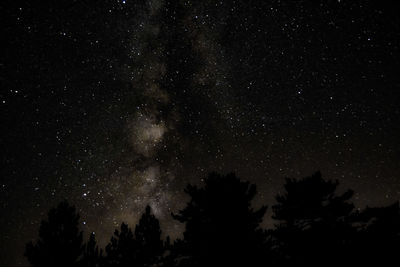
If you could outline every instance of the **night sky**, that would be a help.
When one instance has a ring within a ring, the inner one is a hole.
[[[356,191],[354,201],[358,207],[384,205],[400,199],[400,15],[400,9],[394,5],[379,5],[370,1],[260,1],[180,1],[144,0],[70,1],[53,1],[1,3],[2,45],[0,67],[1,157],[0,198],[0,262],[2,266],[27,265],[23,255],[25,243],[36,237],[39,224],[49,209],[65,198],[77,207],[81,215],[82,229],[87,233],[94,231],[103,245],[123,220],[133,227],[147,203],[151,205],[165,232],[173,237],[179,236],[182,226],[171,220],[170,212],[182,208],[186,200],[182,189],[188,183],[200,183],[211,170],[223,173],[235,172],[239,177],[257,184],[259,193],[255,205],[273,204],[273,198],[282,188],[285,177],[300,178],[320,170],[326,179],[339,179],[342,189],[352,188]],[[266,216],[265,225],[272,225],[271,219]]]

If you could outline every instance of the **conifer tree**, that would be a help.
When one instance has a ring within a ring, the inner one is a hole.
[[[352,217],[354,208],[353,204],[349,202],[354,192],[349,190],[340,195],[336,191],[339,182],[327,181],[322,178],[321,173],[318,172],[313,175],[300,180],[292,179],[286,179],[286,183],[284,187],[286,191],[283,195],[276,195],[277,204],[272,207],[273,211],[273,218],[278,221],[274,234],[277,250],[286,264],[333,265],[342,263],[351,250],[350,244],[356,234],[356,229],[353,225]]]
[[[32,267],[51,267],[55,266],[66,267],[70,267],[79,266],[79,261],[83,252],[82,233],[79,229],[79,216],[76,211],[75,207],[69,205],[68,202],[65,201],[60,203],[57,207],[49,211],[47,220],[42,221],[39,231],[39,237],[35,243],[31,242],[26,245],[25,255]]]
[[[122,223],[120,229],[121,230],[115,230],[114,234],[111,238],[110,242],[105,248],[106,255],[102,263],[103,266],[116,267],[126,267],[135,265],[135,259],[134,254],[136,246],[134,238],[132,231],[126,223]]]
[[[141,267],[152,266],[159,263],[164,252],[164,243],[161,237],[161,231],[158,219],[152,214],[149,206],[147,206],[144,213],[135,228],[134,234],[127,224],[122,223],[120,230],[115,230],[114,235],[111,239],[110,243],[105,248],[106,255],[102,263],[103,266],[121,267],[130,266],[136,266]]]
[[[268,252],[265,232],[259,226],[268,207],[264,206],[256,210],[252,209],[251,202],[256,194],[256,186],[247,182],[242,182],[233,173],[225,176],[214,173],[204,180],[204,186],[200,188],[189,184],[185,191],[189,195],[190,200],[186,207],[173,217],[186,225],[183,240],[179,240],[174,244],[178,255],[179,266],[252,266],[262,263]]]
[[[150,206],[147,206],[144,213],[136,226],[135,230],[136,252],[135,250],[136,258],[136,262],[137,266],[152,266],[153,264],[157,264],[160,260],[164,251],[164,243],[161,237],[161,231],[159,222],[153,214],[151,214],[151,210]]]
[[[100,261],[102,252],[101,250],[99,251],[94,233],[91,233],[88,241],[84,246],[83,257],[80,265],[83,267],[94,267],[98,266]]]

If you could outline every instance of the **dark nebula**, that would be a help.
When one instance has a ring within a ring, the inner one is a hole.
[[[147,204],[151,206],[166,233],[174,237],[181,235],[182,226],[171,220],[170,213],[185,205],[183,190],[187,183],[200,183],[209,172],[236,173],[239,177],[257,184],[259,193],[256,205],[273,204],[273,197],[281,190],[285,177],[304,177],[318,170],[328,179],[338,179],[342,189],[353,188],[356,192],[354,200],[359,207],[384,205],[400,199],[400,74],[400,9],[395,5],[374,4],[369,1],[257,1],[182,1],[146,0],[62,1],[13,1],[9,4],[1,3],[3,45],[0,67],[1,156],[0,199],[0,262],[2,266],[27,266],[23,253],[25,243],[36,236],[39,224],[49,209],[65,199],[78,207],[85,233],[100,232],[104,243],[122,221],[135,224]],[[265,225],[272,225],[271,217],[265,217]]]

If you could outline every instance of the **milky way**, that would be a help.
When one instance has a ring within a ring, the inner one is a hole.
[[[339,180],[342,190],[349,187],[356,191],[354,199],[357,206],[386,204],[399,199],[400,191],[399,103],[400,36],[398,8],[357,1],[322,1],[316,4],[305,1],[252,1],[252,5],[237,1],[168,1],[164,0],[122,1],[115,0],[96,3],[89,1],[58,1],[52,4],[15,3],[4,8],[6,47],[0,63],[2,89],[0,97],[3,130],[1,135],[2,161],[3,165],[0,185],[1,215],[0,260],[6,266],[27,265],[22,256],[24,244],[36,236],[39,224],[49,209],[65,198],[76,206],[81,214],[81,226],[86,235],[93,230],[103,246],[108,241],[113,231],[123,220],[133,227],[147,204],[161,221],[164,233],[175,237],[180,235],[182,226],[171,219],[170,213],[182,208],[186,201],[183,189],[187,183],[201,184],[203,177],[213,170],[223,173],[235,172],[242,178],[257,184],[259,193],[254,205],[272,204],[274,195],[280,192],[285,177],[304,177],[320,169],[325,178]],[[263,224],[272,226],[268,213]]]

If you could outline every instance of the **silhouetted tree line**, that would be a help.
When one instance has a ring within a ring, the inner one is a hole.
[[[159,222],[148,205],[134,230],[124,223],[114,233],[105,249],[99,249],[93,233],[85,243],[79,228],[79,216],[74,208],[66,202],[62,202],[48,213],[48,219],[41,223],[38,240],[27,244],[25,254],[32,267],[59,266],[79,267],[134,266],[283,266],[342,266],[352,264],[356,266],[398,266],[400,255],[400,210],[398,202],[386,207],[357,210],[351,202],[353,191],[349,190],[341,194],[337,193],[338,181],[325,181],[319,172],[301,180],[287,179],[284,186],[285,192],[276,196],[276,204],[272,206],[273,217],[277,222],[274,229],[263,229],[260,225],[267,210],[266,205],[255,210],[250,204],[256,194],[256,185],[239,180],[233,173],[225,176],[214,173],[204,180],[203,187],[188,185],[185,190],[190,199],[185,208],[171,216],[186,226],[182,238],[172,242],[169,238],[162,238]]]

